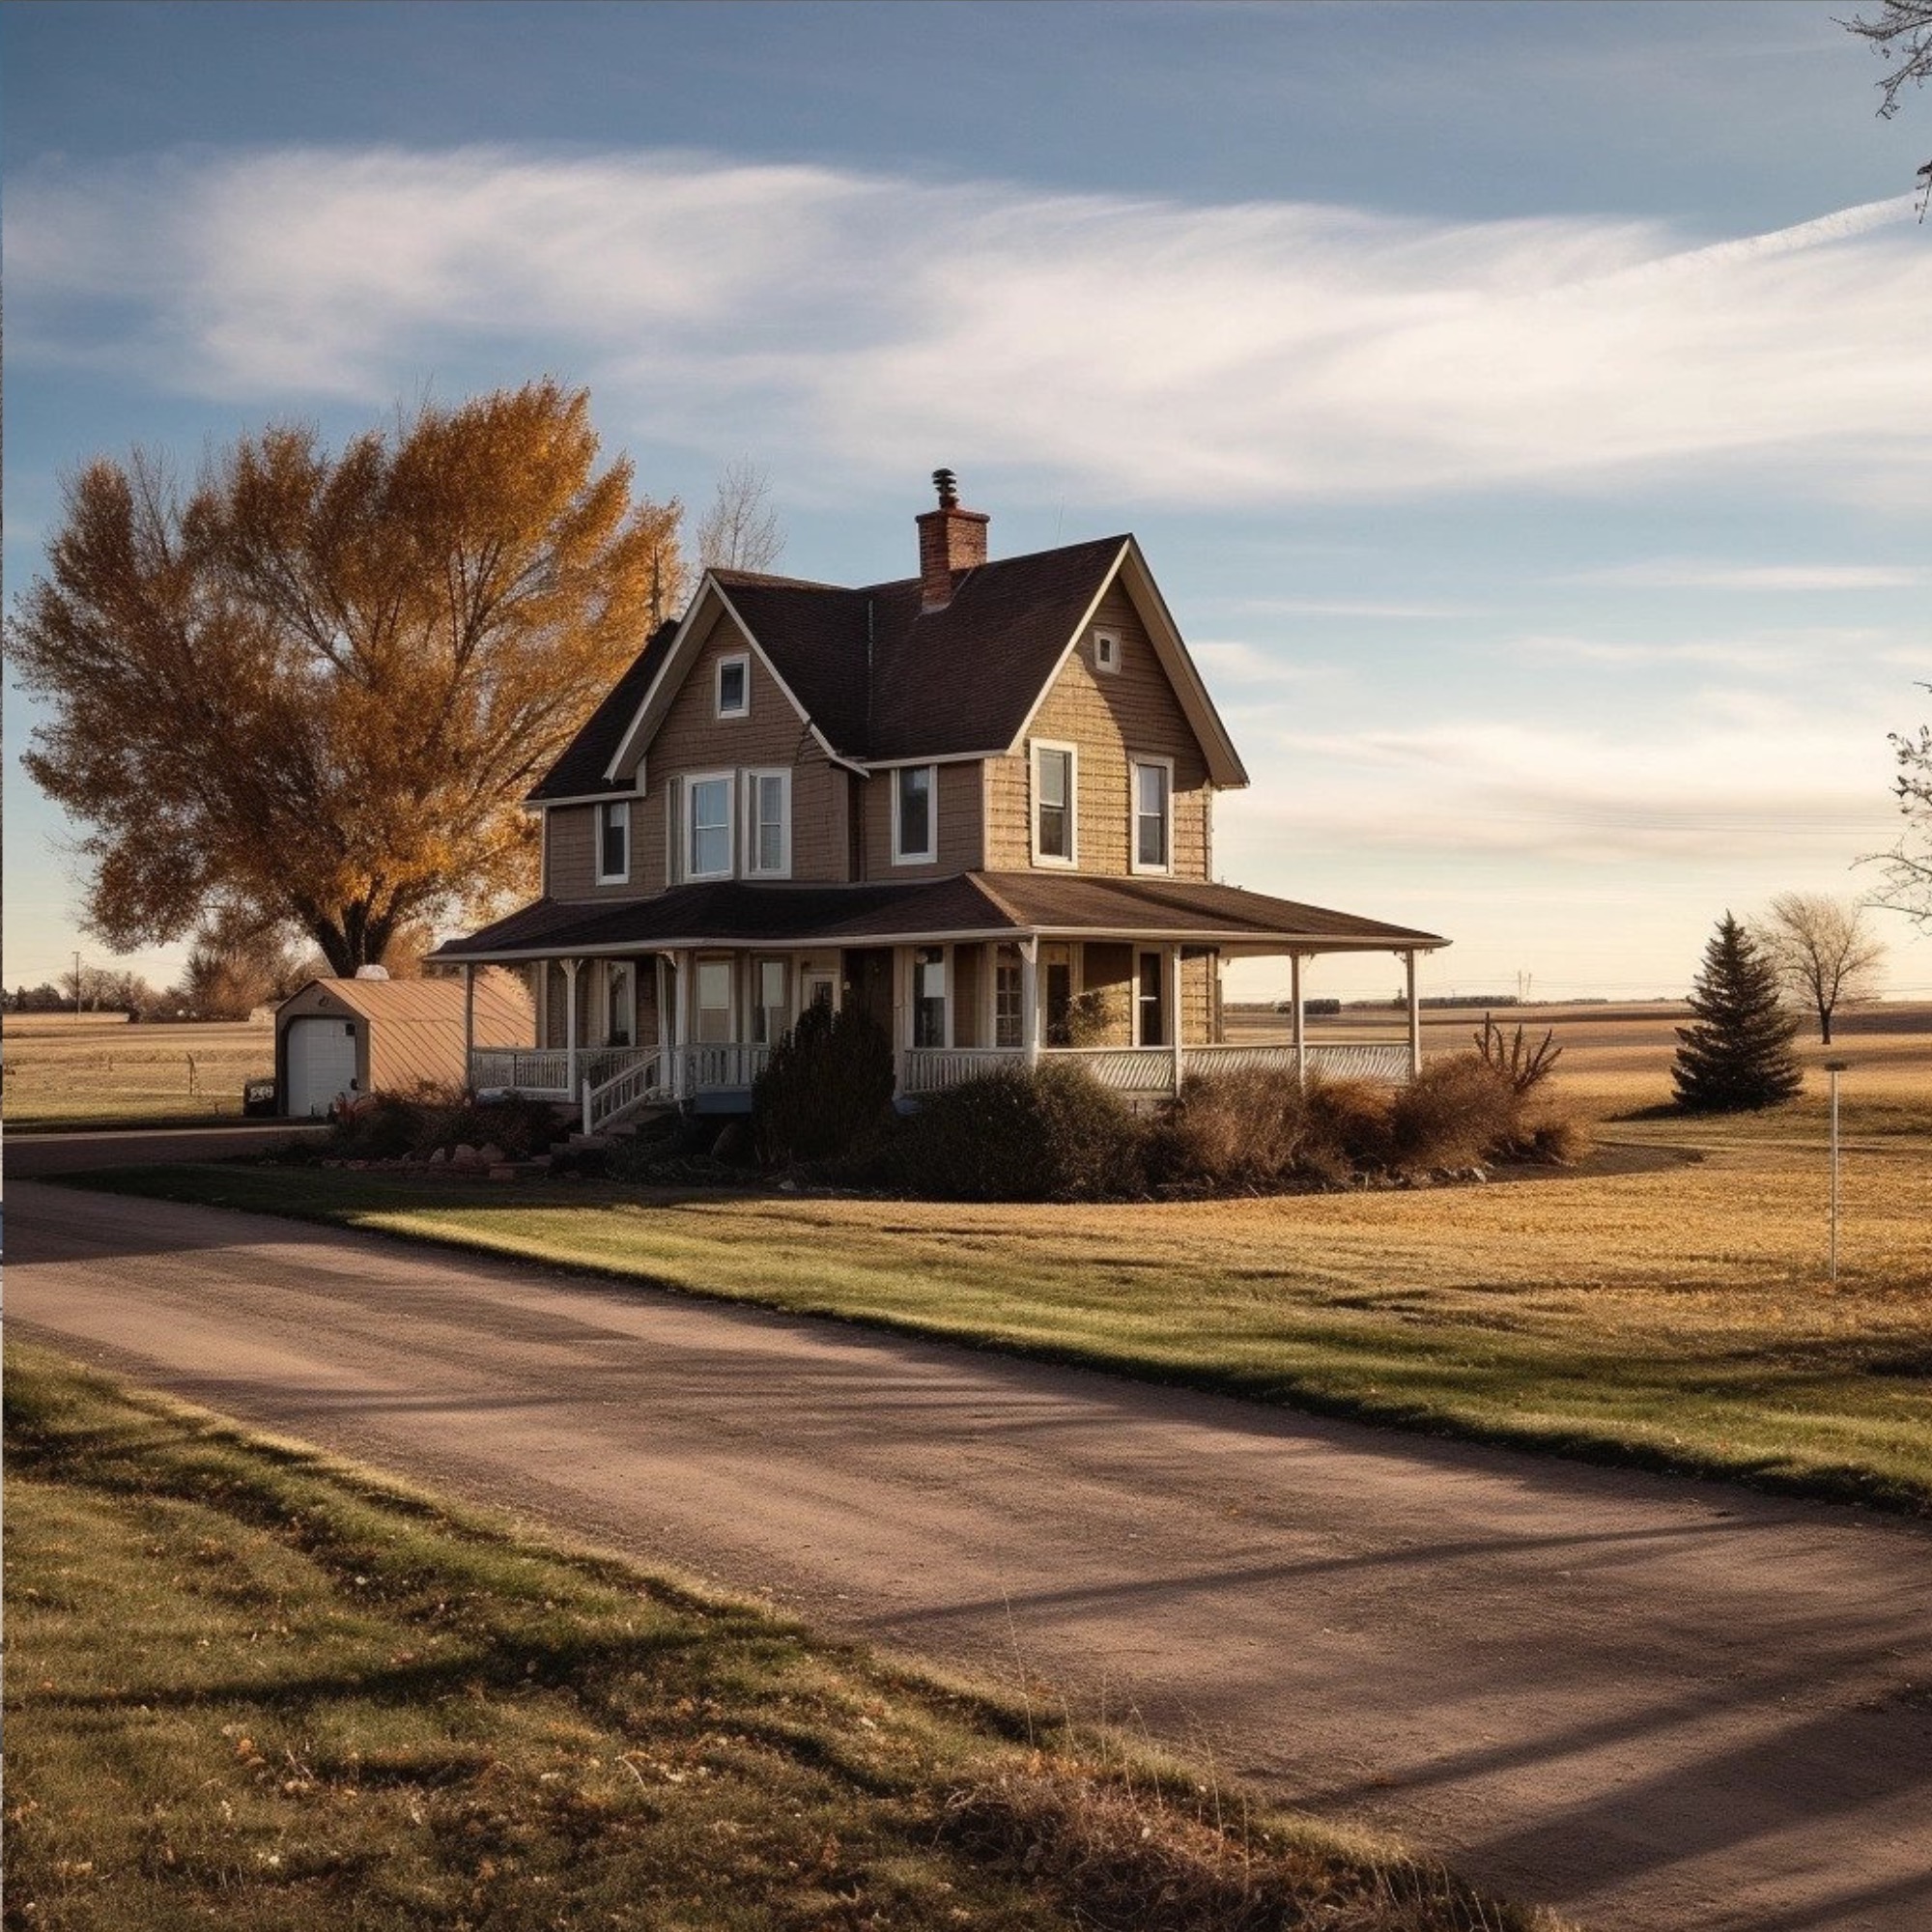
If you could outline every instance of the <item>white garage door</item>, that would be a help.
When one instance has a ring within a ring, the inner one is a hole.
[[[296,1118],[326,1115],[337,1095],[350,1092],[356,1075],[356,1041],[351,1021],[301,1016],[290,1022],[287,1035],[287,1065],[290,1091],[285,1111]]]

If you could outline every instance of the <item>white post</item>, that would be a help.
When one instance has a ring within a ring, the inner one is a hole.
[[[1037,1068],[1040,1053],[1037,961],[1038,942],[1036,937],[1020,942],[1021,973],[1021,1041],[1027,1067],[1030,1071]]]
[[[1403,955],[1406,962],[1409,1057],[1411,1079],[1422,1071],[1422,1058],[1419,1003],[1417,981],[1417,954],[1415,949],[1407,949]]]
[[[913,1020],[918,994],[917,978],[919,971],[916,949],[895,946],[893,950],[893,976],[894,1005],[892,1033],[894,1044],[894,1098],[897,1099],[904,1091],[905,1074],[913,1038]]]
[[[464,969],[464,1083],[466,1091],[474,1093],[473,1071],[474,1038],[474,989],[475,970],[473,962],[466,962]]]
[[[1303,985],[1303,955],[1297,952],[1290,954],[1291,968],[1292,1036],[1298,1084],[1305,1085],[1306,1065],[1306,1037]]]
[[[692,1035],[692,1017],[694,997],[695,954],[687,951],[675,955],[676,1000],[675,1050],[676,1056],[673,1082],[674,1098],[687,1098],[688,1047]]]
[[[1831,1123],[1830,1128],[1830,1264],[1832,1285],[1835,1288],[1838,1280],[1838,1240],[1840,1199],[1839,1166],[1840,1152],[1839,1116],[1839,1075],[1848,1064],[1842,1061],[1826,1062],[1830,1079]]]
[[[578,1090],[578,1025],[579,1004],[578,982],[582,959],[569,958],[561,961],[566,974],[566,1019],[567,1091],[574,1096]]]
[[[1172,992],[1171,1040],[1173,1091],[1178,1099],[1183,1079],[1182,1004],[1182,958],[1180,945],[1175,944],[1168,948]]]

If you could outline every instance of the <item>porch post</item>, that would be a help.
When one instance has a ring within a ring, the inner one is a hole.
[[[580,970],[583,962],[577,958],[566,958],[561,962],[566,975],[566,1018],[567,1090],[574,1099],[578,1092],[578,1031],[579,998],[578,985]]]
[[[1417,986],[1417,954],[1415,949],[1407,949],[1403,955],[1406,963],[1408,1022],[1408,1037],[1411,1079],[1422,1071],[1422,1060],[1419,1005]]]
[[[473,1094],[474,1014],[474,987],[475,970],[473,962],[466,961],[464,969],[464,1086],[466,1093]]]
[[[1306,1065],[1306,1045],[1303,984],[1303,955],[1296,952],[1290,953],[1293,1037],[1298,1084],[1305,1085]]]
[[[1182,977],[1182,949],[1178,943],[1168,948],[1173,994],[1171,1034],[1173,1092],[1178,1099],[1180,1093],[1183,1079]]]
[[[681,1099],[688,1097],[686,1091],[689,1057],[687,1050],[692,1029],[691,1019],[694,997],[695,953],[687,951],[675,954],[676,1001],[676,1057],[674,1065],[673,1089],[674,1097]]]
[[[1021,1041],[1026,1065],[1030,1071],[1037,1068],[1040,1055],[1040,1034],[1037,994],[1037,963],[1038,942],[1036,937],[1019,941],[1021,964]]]
[[[903,1094],[908,1055],[913,1037],[913,1017],[917,997],[917,949],[896,946],[893,951],[893,976],[894,1007],[892,1032],[894,1047],[894,1099]]]

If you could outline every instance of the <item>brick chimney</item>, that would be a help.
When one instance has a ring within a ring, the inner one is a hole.
[[[955,576],[986,562],[988,515],[959,508],[954,473],[945,468],[932,472],[939,507],[918,516],[923,614],[945,608],[952,598]]]

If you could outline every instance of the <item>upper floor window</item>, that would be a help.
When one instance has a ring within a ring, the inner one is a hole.
[[[791,772],[783,770],[746,773],[747,873],[754,876],[788,877],[791,869],[790,836],[790,803]]]
[[[630,808],[628,801],[600,803],[596,809],[599,883],[626,883],[629,878]]]
[[[931,862],[936,856],[936,765],[899,766],[893,774],[893,863],[897,864]]]
[[[1133,870],[1165,872],[1171,868],[1173,767],[1170,760],[1137,760],[1132,764]]]
[[[1077,858],[1076,800],[1077,796],[1077,751],[1073,746],[1036,742],[1033,746],[1033,856],[1036,864],[1074,866]]]
[[[688,818],[686,877],[693,879],[730,877],[733,871],[732,776],[727,774],[695,776],[686,781]]]
[[[750,706],[749,658],[744,656],[721,658],[717,663],[716,702],[716,716],[721,719],[749,716]]]
[[[1122,661],[1122,640],[1118,632],[1095,630],[1093,646],[1094,667],[1098,671],[1119,672]]]

